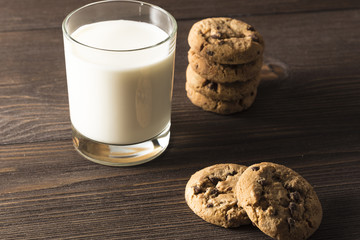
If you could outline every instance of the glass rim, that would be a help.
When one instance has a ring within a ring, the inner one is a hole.
[[[172,39],[176,36],[177,30],[177,23],[175,18],[167,11],[160,7],[156,5],[140,1],[134,0],[101,0],[103,1],[99,1],[87,4],[74,10],[68,14],[65,18],[62,23],[62,30],[67,39],[83,46],[86,47],[93,49],[102,51],[115,52],[131,52],[149,49],[159,46],[164,43]],[[137,4],[142,6],[145,5],[149,7],[149,8],[153,8],[158,10],[168,16],[173,25],[172,31],[171,34],[168,34],[168,37],[161,41],[155,44],[153,44],[149,46],[139,48],[129,49],[112,49],[100,48],[85,44],[77,40],[71,36],[68,31],[66,25],[69,21],[72,16],[81,10],[90,7],[94,5],[98,5],[100,4],[107,3],[109,2],[124,2]]]

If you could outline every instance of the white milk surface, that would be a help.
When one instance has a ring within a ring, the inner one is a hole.
[[[70,112],[71,123],[81,134],[95,141],[112,144],[126,144],[142,142],[158,135],[170,122],[174,61],[174,47],[169,51],[169,41],[162,44],[158,44],[167,38],[168,34],[154,25],[139,22],[123,20],[114,20],[85,25],[76,30],[71,36],[77,43],[64,38]],[[157,44],[157,47],[146,48]],[[145,49],[134,51],[141,48]]]

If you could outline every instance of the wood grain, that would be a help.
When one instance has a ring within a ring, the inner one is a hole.
[[[291,13],[302,12],[310,12],[340,10],[359,8],[360,4],[358,1],[348,0],[336,1],[338,0],[327,0],[325,5],[322,0],[305,0],[300,1],[296,0],[270,0],[248,1],[228,0],[219,1],[215,0],[207,0],[205,5],[203,1],[185,0],[180,1],[176,0],[152,0],[151,3],[159,6],[167,10],[178,20],[189,19],[196,19],[214,16],[243,16],[254,15]],[[60,1],[54,0],[0,0],[0,32],[5,31],[14,31],[35,29],[58,28],[68,13],[86,4],[96,2],[93,0],[64,0]]]
[[[358,129],[359,112],[353,110],[358,108],[360,104],[359,96],[360,92],[359,83],[360,69],[354,67],[353,62],[360,62],[359,40],[359,32],[351,30],[360,28],[360,10],[341,12],[308,13],[305,19],[302,14],[274,15],[243,18],[244,20],[255,25],[264,36],[267,42],[266,55],[269,61],[281,61],[287,65],[289,75],[287,79],[276,81],[264,81],[260,86],[257,100],[251,112],[258,111],[253,119],[279,119],[282,125],[297,121],[315,120],[311,124],[330,127]],[[2,134],[0,144],[6,144],[66,139],[70,139],[70,128],[62,38],[60,29],[47,29],[43,30],[0,33],[0,45],[5,47],[0,49],[0,96],[2,103],[0,107],[0,130]],[[201,111],[190,104],[186,97],[185,88],[185,71],[187,64],[187,34],[194,20],[179,21],[173,108],[173,123],[184,122],[184,117],[196,114],[203,121],[211,122],[218,121],[219,117]],[[274,36],[275,29],[266,27],[270,23],[278,27]],[[315,18],[319,19],[316,25],[312,24]],[[334,108],[343,109],[334,113]],[[263,128],[258,122],[257,128]],[[341,36],[347,36],[344,40]]]
[[[3,239],[14,238],[34,238],[38,239],[59,238],[102,238],[141,239],[145,238],[158,239],[208,239],[220,235],[222,240],[226,238],[249,239],[264,239],[264,235],[253,227],[247,226],[232,230],[227,230],[207,224],[191,212],[184,200],[183,193],[188,178],[197,170],[208,165],[226,161],[242,164],[250,164],[264,160],[285,164],[302,174],[315,188],[323,205],[324,211],[324,219],[320,228],[315,234],[313,239],[353,239],[360,233],[359,228],[343,229],[339,228],[339,217],[343,224],[354,226],[357,221],[359,210],[360,177],[357,171],[360,167],[359,152],[350,152],[337,151],[327,152],[303,150],[301,156],[287,148],[278,152],[282,157],[277,157],[268,147],[274,147],[275,143],[259,144],[256,150],[264,154],[254,154],[254,150],[249,147],[232,155],[223,150],[220,157],[217,150],[199,152],[199,147],[183,149],[184,144],[175,137],[168,151],[158,159],[145,165],[127,168],[116,168],[100,166],[83,159],[73,149],[69,141],[2,146],[0,150],[0,183],[0,230]],[[220,143],[218,147],[223,148],[227,142]]]
[[[22,142],[26,139],[33,141],[38,141],[56,139],[69,137],[69,120],[67,95],[64,60],[62,40],[60,29],[52,29],[44,31],[33,31],[0,33],[0,44],[2,47],[0,50],[0,97],[1,101],[0,110],[0,119],[1,143],[5,144]]]

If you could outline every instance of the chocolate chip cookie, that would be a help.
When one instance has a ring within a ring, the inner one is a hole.
[[[185,200],[192,211],[204,220],[210,223],[227,228],[236,227],[246,224],[251,223],[244,210],[239,206],[234,193],[234,188],[241,174],[247,167],[235,164],[218,164],[200,170],[191,176],[185,188]]]
[[[233,65],[225,64],[221,64],[214,62],[209,61],[207,58],[200,56],[197,52],[192,49],[190,49],[188,53],[188,60],[193,70],[201,76],[214,82],[222,83],[226,83],[240,81],[246,81],[255,77],[258,75],[261,69],[263,60],[262,56],[249,63]]]
[[[208,59],[208,60],[222,64],[241,64],[251,62],[258,58],[262,55],[264,48],[264,42],[262,36],[257,32],[253,26],[236,19],[221,17],[219,18],[210,18],[204,19],[194,24],[189,32],[188,41],[191,48],[202,56]]]
[[[251,221],[262,231],[269,236],[276,239],[290,239],[294,240],[301,239],[306,239],[316,231],[320,224],[322,219],[322,209],[321,204],[313,188],[304,178],[294,171],[282,165],[264,162],[263,163],[255,164],[246,169],[241,176],[236,187],[237,198],[240,204],[246,211]]]
[[[233,114],[248,109],[252,105],[255,100],[257,92],[257,88],[248,95],[241,99],[234,101],[229,101],[219,100],[213,99],[202,94],[198,92],[191,87],[187,81],[186,83],[186,89],[187,95],[191,102],[195,105],[201,108],[206,111],[214,112],[215,113],[224,115]]]
[[[186,77],[188,85],[193,89],[198,92],[205,96],[215,100],[232,101],[236,101],[244,98],[248,96],[255,91],[258,86],[260,82],[260,76],[258,76],[245,82],[221,83],[214,82],[206,79],[202,77],[194,71],[190,65],[189,65],[186,72]]]

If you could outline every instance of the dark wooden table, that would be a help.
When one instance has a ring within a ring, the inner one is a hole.
[[[170,146],[165,153],[154,161],[136,167],[118,168],[99,165],[86,160],[77,154],[72,146],[64,61],[61,22],[70,11],[92,1],[86,0],[0,0],[0,239],[269,239],[252,225],[230,230],[214,226],[203,221],[188,208],[184,200],[184,188],[188,179],[195,171],[212,164],[229,162],[247,165],[267,161],[283,164],[302,174],[315,188],[323,206],[324,216],[321,226],[311,239],[360,239],[360,21],[360,2],[355,0],[302,0],[260,0],[256,1],[218,0],[199,1],[189,0],[156,0],[150,1],[170,11],[178,21],[179,28],[178,35]],[[229,116],[222,116],[206,112],[192,105],[187,98],[184,85],[188,46],[186,40],[189,29],[197,20],[214,16],[227,16],[239,18],[255,26],[266,41],[266,60],[285,64],[288,77],[262,81],[255,104],[246,112]]]

